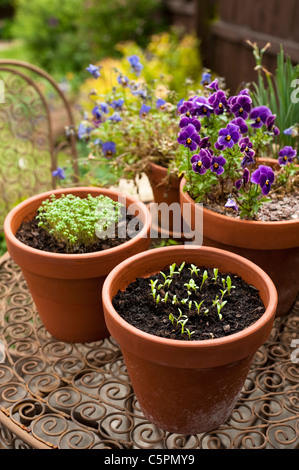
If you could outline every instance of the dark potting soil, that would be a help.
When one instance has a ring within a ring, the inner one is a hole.
[[[23,243],[33,248],[44,251],[56,253],[77,254],[96,252],[112,248],[120,245],[134,237],[142,228],[142,222],[138,221],[136,225],[129,224],[135,216],[128,214],[123,214],[115,229],[115,237],[113,238],[98,239],[97,242],[92,244],[87,247],[82,245],[71,252],[67,251],[66,244],[57,241],[54,237],[41,227],[38,227],[38,222],[35,218],[28,221],[23,221],[23,222],[16,233],[16,238]],[[126,237],[122,237],[123,231],[122,227],[125,223],[126,225]],[[121,237],[117,237],[120,229]]]
[[[188,289],[184,284],[190,281],[190,264],[186,264],[181,274],[175,274],[169,288],[160,291],[160,302],[156,303],[151,294],[150,280],[158,280],[157,285],[164,282],[163,277],[160,273],[147,278],[138,278],[123,291],[119,291],[113,299],[113,306],[120,316],[131,325],[147,333],[166,338],[180,340],[205,340],[223,337],[241,331],[259,319],[266,310],[256,288],[246,283],[241,277],[228,273],[220,273],[218,281],[214,282],[212,269],[207,269],[208,277],[202,288],[192,292],[189,298],[193,303],[190,311],[187,304],[171,304],[174,295],[179,299],[188,299]],[[230,294],[226,293],[222,299],[228,302],[221,308],[222,320],[218,317],[217,308],[212,304],[216,297],[221,298],[220,289],[224,290],[221,279],[225,278],[229,275],[235,288],[231,289]],[[169,315],[179,318],[179,310],[188,318],[184,327],[185,333],[181,334],[181,325],[170,322]],[[201,266],[198,277],[193,272],[192,276],[197,286],[201,286],[202,276],[205,268]],[[199,304],[203,299],[203,303],[198,315],[194,300]],[[165,295],[167,289],[169,291],[166,303],[161,300]],[[188,337],[187,328],[193,333]],[[206,309],[210,309],[208,313],[204,313]],[[168,273],[168,267],[163,272]]]

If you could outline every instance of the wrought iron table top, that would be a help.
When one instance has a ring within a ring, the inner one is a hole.
[[[151,424],[143,415],[134,394],[119,347],[111,337],[99,342],[86,344],[69,344],[56,340],[45,330],[34,305],[21,272],[6,253],[0,260],[0,441],[4,448],[73,449],[209,449],[217,448],[234,449],[258,448],[275,449],[299,448],[299,298],[287,316],[276,319],[269,339],[257,352],[241,394],[229,420],[217,430],[199,435],[185,436],[175,435],[164,431]]]

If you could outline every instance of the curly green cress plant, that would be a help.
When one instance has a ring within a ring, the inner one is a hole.
[[[93,198],[90,194],[85,198],[81,198],[70,194],[62,196],[58,198],[53,194],[49,199],[45,200],[39,208],[37,216],[38,226],[43,228],[55,238],[59,242],[65,244],[67,252],[72,252],[78,247],[83,246],[85,247],[96,243],[100,237],[105,238],[109,229],[119,220],[122,204],[119,203],[106,196],[100,195]]]

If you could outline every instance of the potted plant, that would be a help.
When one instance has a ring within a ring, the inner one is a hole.
[[[46,329],[56,338],[68,342],[89,342],[103,339],[109,335],[104,321],[101,299],[101,289],[105,277],[116,264],[133,254],[148,248],[150,241],[150,214],[146,206],[136,198],[122,195],[116,191],[100,188],[81,187],[77,188],[62,188],[36,195],[20,203],[10,211],[5,220],[4,229],[8,252],[21,269],[41,319]],[[138,226],[135,231],[135,221]]]
[[[89,155],[80,163],[84,177],[96,184],[100,173],[107,167],[107,185],[116,184],[120,178],[135,181],[137,190],[140,176],[144,173],[148,176],[155,202],[159,204],[166,201],[169,205],[173,202],[179,203],[179,179],[177,165],[180,158],[181,148],[177,142],[177,112],[182,96],[203,89],[203,83],[195,83],[192,79],[181,78],[180,87],[171,80],[171,68],[167,67],[168,59],[167,50],[172,49],[172,66],[180,70],[179,76],[183,75],[181,69],[187,72],[185,62],[178,51],[182,50],[192,58],[196,66],[194,41],[187,36],[170,48],[167,38],[163,37],[158,44],[162,43],[164,55],[153,41],[146,52],[132,48],[122,47],[126,55],[120,62],[105,60],[96,66],[92,64],[86,69],[91,73],[93,78],[84,88],[85,93],[88,85],[88,99],[82,100],[84,114],[77,131],[79,139],[87,142]]]
[[[105,319],[110,333],[120,346],[137,400],[145,416],[159,427],[170,432],[182,434],[193,434],[210,431],[217,428],[229,418],[247,376],[253,356],[269,335],[274,320],[277,301],[277,292],[273,283],[267,274],[250,261],[230,252],[209,247],[199,247],[194,245],[159,248],[135,255],[114,268],[105,280],[102,293]],[[233,303],[246,302],[234,311]],[[248,296],[243,293],[241,286],[249,289]],[[249,323],[242,323],[247,316]]]
[[[190,204],[192,212],[191,227],[195,231],[195,211],[202,215],[203,226],[196,228],[203,232],[203,244],[220,248],[240,254],[256,263],[269,274],[278,289],[279,299],[277,316],[287,314],[299,291],[299,221],[298,217],[299,203],[299,193],[298,186],[299,172],[296,163],[297,150],[289,146],[279,148],[279,159],[267,158],[269,146],[279,135],[280,131],[275,124],[275,116],[267,106],[252,106],[251,92],[247,89],[242,89],[237,95],[229,97],[225,91],[220,88],[217,79],[208,85],[205,96],[195,96],[184,102],[180,109],[180,129],[178,141],[186,150],[181,163],[181,169],[184,173],[184,178],[181,182],[180,192],[182,212],[185,204]]]

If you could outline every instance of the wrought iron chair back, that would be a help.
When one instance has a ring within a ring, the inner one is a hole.
[[[56,81],[45,71],[31,64],[21,61],[5,59],[0,60],[0,83],[1,87],[0,106],[0,233],[3,229],[3,223],[6,215],[11,208],[20,201],[37,193],[56,188],[57,178],[53,177],[52,173],[58,166],[62,167],[66,163],[72,167],[74,184],[78,181],[78,164],[76,144],[76,136],[74,130],[75,123],[71,105]],[[62,132],[57,132],[58,111],[63,117],[63,124],[70,131],[66,134],[62,126]]]

